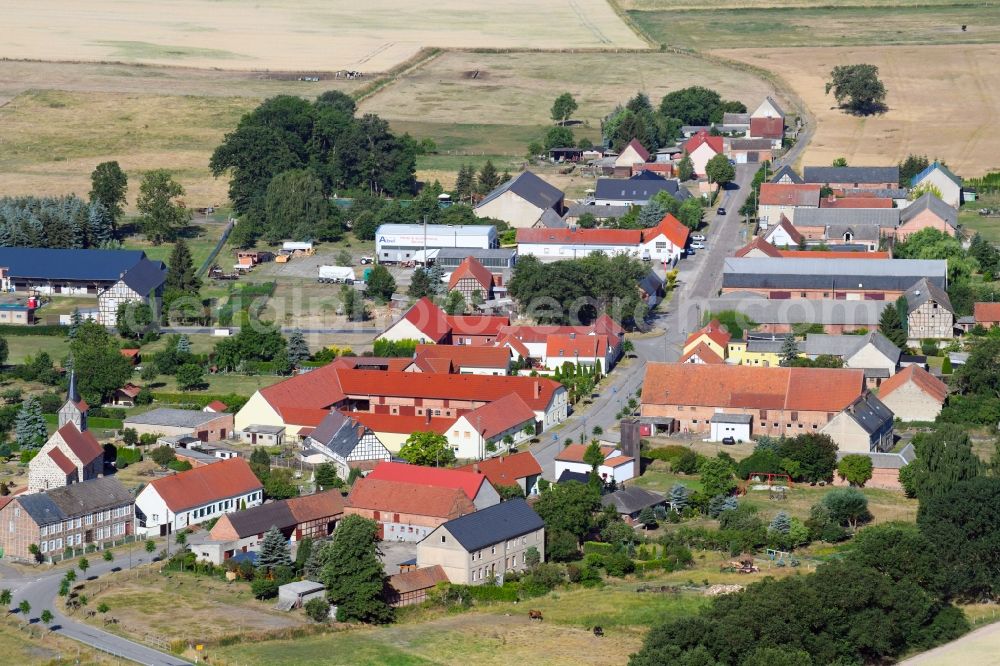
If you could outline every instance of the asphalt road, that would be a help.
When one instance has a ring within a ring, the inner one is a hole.
[[[545,479],[554,480],[554,459],[568,438],[579,443],[582,432],[588,441],[595,425],[608,432],[616,423],[616,415],[641,386],[647,362],[672,361],[680,357],[684,340],[691,331],[701,326],[702,300],[714,297],[721,287],[721,276],[724,259],[746,243],[745,227],[738,213],[749,193],[749,186],[757,169],[756,165],[737,165],[736,179],[725,191],[718,204],[727,210],[726,216],[717,216],[714,210],[708,213],[710,223],[704,232],[706,248],[679,261],[678,286],[670,302],[653,322],[653,330],[632,340],[637,358],[626,361],[612,371],[592,404],[583,406],[557,428],[543,433],[541,442],[530,448],[542,467]],[[656,267],[661,276],[663,267]]]
[[[5,567],[0,578],[0,586],[11,589],[14,609],[23,600],[27,599],[31,606],[30,618],[35,622],[44,608],[53,612],[54,619],[50,626],[50,630],[120,658],[152,666],[184,666],[190,662],[72,619],[60,611],[62,602],[58,595],[61,579],[70,565],[66,565],[47,570],[36,577],[9,575],[13,570]],[[98,552],[87,557],[91,564],[87,572],[87,580],[109,573],[114,568],[128,569],[129,565],[129,551],[115,552],[115,560],[106,563]],[[142,549],[138,543],[132,552],[132,563],[137,566],[148,562],[152,556]],[[82,576],[78,569],[77,576]]]

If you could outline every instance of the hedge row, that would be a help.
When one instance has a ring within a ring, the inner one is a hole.
[[[212,402],[218,400],[227,405],[228,411],[232,412],[239,411],[250,397],[237,394],[197,394],[174,392],[153,392],[153,397],[155,401],[168,404],[179,405],[192,405],[200,409]]]
[[[94,428],[112,430],[120,430],[123,426],[123,421],[119,419],[99,417],[88,417],[88,425]],[[58,425],[58,414],[43,414],[44,419],[48,425]]]
[[[0,336],[49,336],[66,337],[69,332],[69,327],[60,325],[41,325],[25,326],[5,324],[0,324]]]
[[[613,544],[600,542],[588,541],[583,544],[583,552],[586,554],[596,554],[605,555],[613,553],[615,551],[615,547]]]

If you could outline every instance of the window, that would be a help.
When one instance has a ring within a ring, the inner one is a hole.
[[[443,534],[440,538],[440,542],[442,543],[446,543],[446,536],[444,535]]]
[[[496,554],[496,547],[495,545],[491,547],[491,554]]]
[[[42,526],[40,529],[40,536],[44,537],[48,535],[48,526]],[[11,521],[11,525],[13,526],[13,521]]]
[[[60,538],[56,540],[56,548],[59,549],[63,547],[63,540],[64,539]]]
[[[44,553],[48,552],[48,546],[47,542],[43,541],[42,540],[40,549],[42,553]]]
[[[81,518],[77,518],[75,521],[75,526],[76,528],[80,528],[82,524],[82,520]]]
[[[90,526],[93,522],[93,514],[88,514],[85,518],[85,524]]]

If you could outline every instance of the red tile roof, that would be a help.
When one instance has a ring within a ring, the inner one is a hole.
[[[329,411],[330,407],[346,398],[340,387],[337,361],[330,364],[290,378],[261,389],[260,393],[271,406],[278,410],[285,422],[300,425],[317,425],[326,414],[320,415],[318,411]],[[285,411],[292,410],[308,410],[308,412],[296,412],[302,416],[293,418]],[[307,414],[311,414],[310,418],[305,418]]]
[[[74,423],[70,422],[62,426],[57,432],[71,450],[81,462],[83,465],[87,465],[99,456],[103,455],[103,448],[97,441],[92,432],[88,430],[80,432]]]
[[[352,357],[339,357],[332,362],[332,365],[337,368],[343,368],[369,370],[376,369],[392,371],[402,371],[410,364],[411,359],[404,357],[381,357],[356,356]]]
[[[433,417],[429,420],[424,416],[378,414],[363,412],[349,412],[349,416],[376,433],[381,432],[403,434],[411,434],[415,432],[432,432],[443,435],[454,423],[456,419],[448,417]]]
[[[889,198],[867,197],[855,197],[841,198],[831,197],[825,198],[820,201],[820,208],[835,208],[868,209],[893,208],[893,201]]]
[[[75,472],[77,468],[70,459],[57,448],[53,448],[48,451],[48,455],[53,462],[67,475]]]
[[[583,444],[572,444],[562,449],[556,456],[555,460],[566,462],[584,462],[584,455],[589,445]],[[605,458],[616,450],[614,446],[601,446],[601,451]]]
[[[509,325],[509,317],[499,316],[464,315],[446,315],[447,322],[454,336],[467,335],[479,335],[496,336],[502,328]]]
[[[707,144],[715,153],[719,154],[723,152],[724,146],[723,137],[710,135],[707,130],[700,130],[691,137],[684,145],[684,149],[688,154],[692,153],[703,144]]]
[[[759,198],[759,205],[797,206],[806,207],[819,207],[820,184],[795,184],[773,183],[761,183]]]
[[[584,359],[597,359],[606,357],[608,346],[608,337],[603,335],[552,334],[546,338],[546,355],[548,359],[561,358],[568,362],[574,362],[577,358]]]
[[[469,345],[416,345],[415,360],[424,359],[438,359],[450,361],[456,368],[488,368],[506,371],[510,361],[510,351],[505,348]]]
[[[417,368],[420,372],[426,372],[444,374],[454,373],[455,369],[451,360],[447,358],[439,358],[418,357],[413,360],[412,365]]]
[[[631,463],[635,460],[631,457],[623,455],[619,455],[609,459],[606,459],[604,465],[610,467],[616,467]]]
[[[392,513],[402,513],[440,518],[451,519],[475,512],[475,506],[461,489],[406,482],[379,478],[373,478],[374,472],[365,477],[356,481],[347,499],[346,507],[364,509]]]
[[[119,349],[121,355],[127,358],[132,359],[139,355],[141,349]]]
[[[981,324],[991,324],[1000,322],[1000,303],[978,302],[974,304],[974,318],[976,323]]]
[[[850,251],[808,250],[780,250],[780,257],[785,258],[835,259],[891,259],[890,252],[854,252]]]
[[[690,230],[672,215],[668,213],[660,222],[657,226],[644,233],[644,242],[649,242],[656,238],[661,233],[676,246],[682,248],[686,246]]]
[[[491,458],[463,467],[459,469],[484,475],[493,486],[507,486],[516,485],[519,480],[531,476],[539,476],[543,473],[541,467],[531,452],[525,451],[519,453]]]
[[[493,276],[491,272],[476,259],[472,255],[463,260],[457,268],[452,273],[449,280],[449,290],[455,289],[460,279],[470,278],[476,281],[482,288],[484,297],[489,290],[493,285]]]
[[[465,400],[475,402],[488,402],[513,392],[521,396],[527,404],[537,411],[545,408],[561,385],[553,380],[537,377],[466,375],[453,374],[449,375],[422,373],[398,373],[374,371],[343,371],[339,372],[339,382],[344,393],[351,396],[388,396],[433,399]]]
[[[371,473],[367,478],[416,484],[420,485],[454,489],[461,489],[470,500],[474,500],[483,486],[485,479],[480,475],[456,469],[438,468],[394,462],[381,462]]]
[[[246,460],[239,458],[234,458],[151,481],[146,488],[153,488],[172,512],[178,512],[212,503],[221,499],[227,499],[262,489],[262,485],[254,474]]]
[[[444,312],[429,299],[425,297],[420,299],[403,315],[403,319],[407,320],[434,342],[439,342],[449,335],[449,327]]]
[[[433,565],[433,566],[414,569],[389,576],[387,584],[396,594],[401,595],[434,587],[437,583],[448,582],[447,576],[441,565]]]
[[[703,342],[700,342],[687,353],[681,356],[678,362],[684,363],[696,355],[703,363],[710,364],[720,364],[725,362],[723,358],[718,355],[713,349]]]
[[[766,233],[764,237],[769,237],[779,228],[785,231],[786,233],[797,246],[805,238],[786,217],[787,216],[782,215],[778,224]]]
[[[658,405],[683,405],[757,409],[776,409],[839,412],[865,392],[864,371],[859,369],[836,369],[769,367],[669,363],[649,363],[647,367],[642,392],[642,403]]]
[[[141,387],[135,385],[131,383],[127,383],[122,387],[118,390],[132,398],[135,398],[141,391]]]
[[[780,117],[770,118],[759,117],[750,119],[750,138],[757,138],[780,139],[784,137],[784,119]]]
[[[630,147],[634,149],[641,159],[642,163],[648,161],[650,154],[636,138],[634,138],[627,144],[626,148]],[[623,147],[622,154],[625,150]]]
[[[884,399],[898,389],[908,383],[912,383],[939,403],[943,404],[948,394],[948,386],[942,381],[918,365],[910,365],[881,383],[878,395],[880,399]]]
[[[687,347],[689,344],[703,336],[707,337],[721,347],[725,349],[731,338],[731,334],[723,328],[718,319],[714,319],[705,326],[691,334],[686,341],[684,346]]]
[[[603,229],[563,228],[518,228],[516,234],[516,240],[518,244],[541,244],[556,243],[568,245],[582,244],[593,245],[636,246],[642,244],[643,230]]]
[[[216,412],[224,412],[228,407],[226,404],[218,400],[213,400],[205,406]]]
[[[288,508],[297,522],[302,523],[325,518],[342,514],[344,509],[344,499],[339,490],[334,489],[304,496],[290,498],[285,500]]]
[[[777,258],[781,256],[781,252],[773,245],[761,237],[755,237],[748,244],[736,251],[735,257],[744,257],[752,251],[757,249],[768,257]]]
[[[535,412],[516,394],[510,394],[464,414],[463,418],[475,428],[485,439],[489,439],[499,434],[529,422],[534,423],[535,419]]]

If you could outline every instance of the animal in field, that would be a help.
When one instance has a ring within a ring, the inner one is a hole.
[[[529,610],[529,619],[532,620],[542,621],[543,617],[542,612],[538,610]]]
[[[602,627],[600,626],[597,626],[593,627],[593,632],[594,636],[598,637],[602,637],[604,636],[604,632]]]

